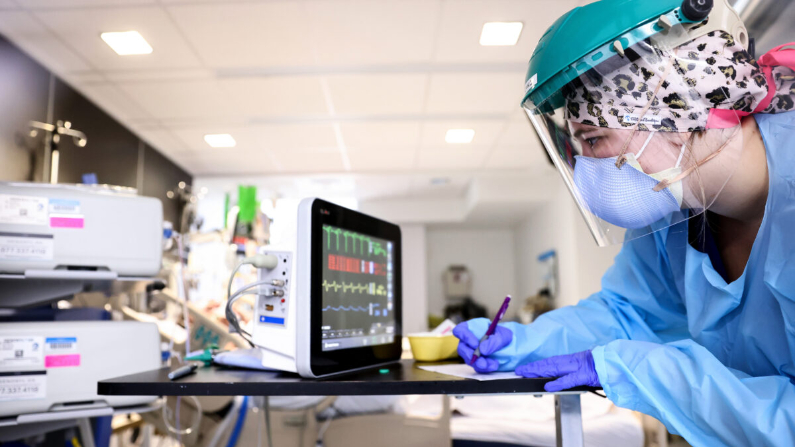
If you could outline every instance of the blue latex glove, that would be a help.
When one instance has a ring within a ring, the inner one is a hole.
[[[526,378],[559,378],[545,384],[545,390],[549,392],[555,392],[580,386],[600,387],[601,385],[595,368],[594,359],[591,351],[583,351],[572,354],[556,356],[519,366],[515,369],[516,374]]]
[[[453,331],[453,335],[459,339],[458,352],[468,365],[476,349],[480,343],[480,356],[472,366],[478,373],[490,373],[498,370],[501,363],[498,358],[494,358],[493,354],[502,349],[510,344],[513,338],[513,332],[509,329],[499,324],[494,333],[481,344],[480,339],[485,333],[490,323],[489,319],[481,318],[458,324]]]

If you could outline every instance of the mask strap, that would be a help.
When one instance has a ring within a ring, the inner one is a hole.
[[[661,78],[654,90],[650,100],[647,102],[646,106],[642,109],[637,122],[633,126],[631,135],[625,142],[618,156],[615,165],[619,170],[627,160],[625,154],[630,142],[633,138],[643,118],[651,106],[665,80],[671,72],[675,59],[675,54],[671,56],[670,55],[668,63],[664,72],[661,76]]]
[[[715,157],[733,140],[734,136],[737,132],[737,127],[731,137],[719,148],[714,152],[694,165],[673,178],[660,181],[653,189],[656,192],[658,192],[670,186],[670,185],[682,180],[691,174],[694,170],[708,162]],[[685,144],[682,152],[680,155],[680,162],[684,151]],[[678,167],[679,162],[678,160],[677,165]]]
[[[687,146],[687,143],[684,143],[681,148],[681,150],[675,166],[676,167],[678,168],[680,165]]]
[[[655,132],[650,132],[650,134],[644,143],[639,151],[635,156],[635,159],[638,160],[648,145],[652,138],[655,134]],[[681,160],[681,155],[680,158]]]

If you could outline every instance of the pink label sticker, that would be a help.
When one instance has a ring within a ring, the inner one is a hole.
[[[56,216],[50,216],[50,227],[55,228],[69,228],[80,229],[84,228],[84,218],[81,216],[74,217]]]
[[[80,366],[80,354],[69,354],[67,355],[50,355],[45,357],[45,368],[69,367],[73,367]]]

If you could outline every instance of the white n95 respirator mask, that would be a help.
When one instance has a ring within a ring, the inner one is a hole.
[[[628,229],[636,229],[645,227],[680,209],[683,202],[683,187],[681,179],[675,180],[681,173],[681,162],[687,144],[681,147],[680,154],[675,166],[659,173],[646,174],[638,161],[654,135],[652,131],[637,155],[628,153],[623,156],[626,162],[619,168],[618,157],[600,158],[581,156],[575,156],[573,179],[582,201],[591,213],[611,224]],[[664,180],[671,183],[659,190],[654,189]]]

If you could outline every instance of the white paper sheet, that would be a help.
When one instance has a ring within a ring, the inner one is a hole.
[[[437,365],[419,366],[420,369],[458,377],[472,379],[482,381],[496,380],[515,379],[521,378],[512,371],[504,372],[498,372],[487,374],[480,374],[474,371],[471,366],[463,364],[450,364],[446,365]]]

